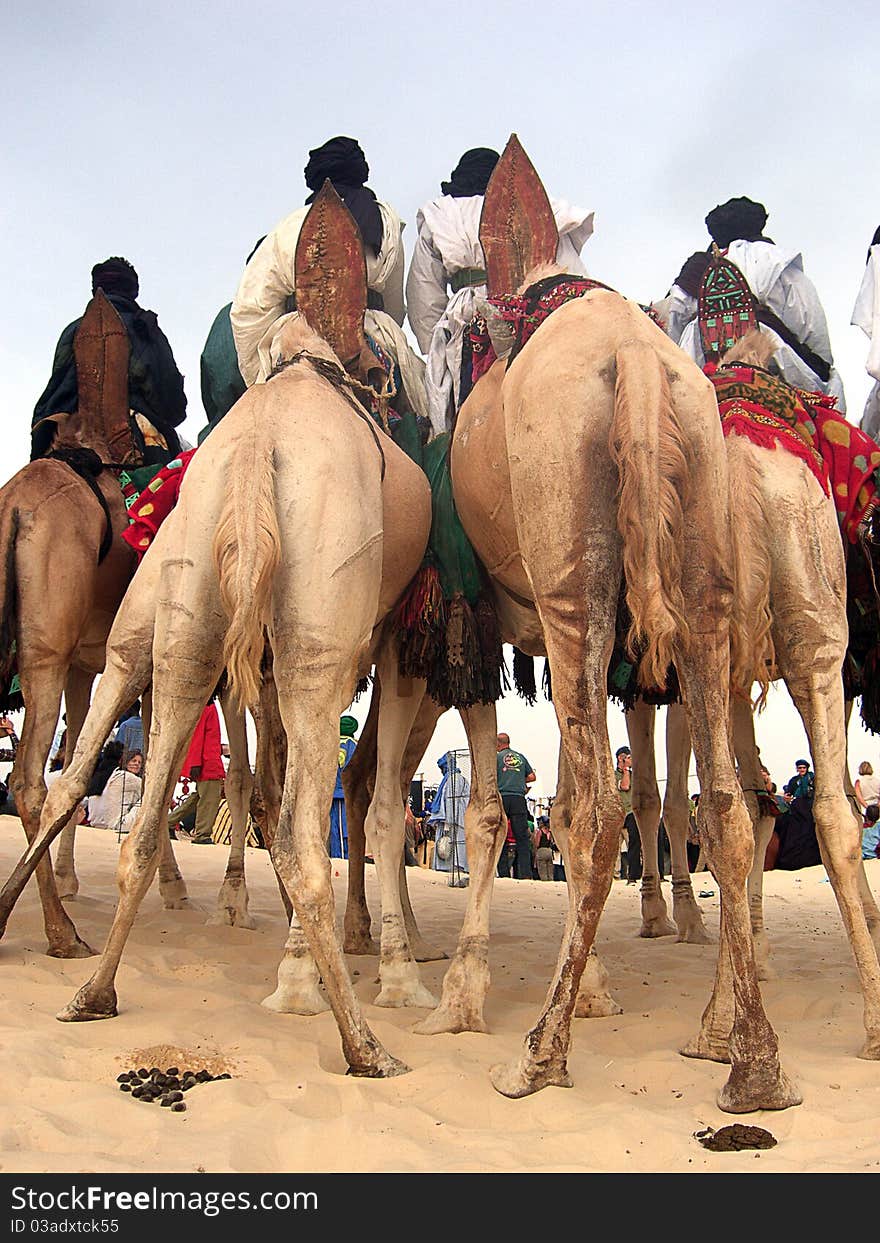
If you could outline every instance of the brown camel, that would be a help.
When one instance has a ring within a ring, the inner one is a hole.
[[[14,669],[18,671],[26,715],[10,785],[29,842],[35,838],[46,789],[43,774],[64,694],[67,716],[67,764],[86,714],[92,681],[103,670],[106,636],[135,566],[133,553],[119,536],[127,524],[126,510],[116,473],[101,463],[120,460],[127,437],[129,454],[134,450],[128,426],[128,336],[115,310],[99,290],[90,302],[75,340],[80,397],[78,414],[52,416],[57,426],[52,456],[30,462],[0,490],[0,684],[7,689]],[[72,824],[59,852],[55,875],[47,858],[37,870],[50,956],[79,957],[93,953],[78,936],[58,897],[76,893]]]

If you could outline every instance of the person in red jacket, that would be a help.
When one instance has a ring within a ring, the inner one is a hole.
[[[213,844],[212,831],[220,806],[225,772],[222,760],[219,718],[216,706],[213,701],[207,704],[196,727],[183,765],[182,776],[196,783],[197,806],[195,823],[191,840],[193,844]]]

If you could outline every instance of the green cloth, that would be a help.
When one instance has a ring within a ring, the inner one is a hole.
[[[343,715],[340,719],[339,731],[341,737],[353,737],[358,727],[358,722],[352,715]]]
[[[487,274],[484,269],[474,268],[466,268],[458,271],[448,279],[453,293],[458,293],[462,288],[478,286],[487,283]]]
[[[208,426],[200,432],[198,439],[199,445],[246,391],[246,385],[239,370],[238,361],[230,319],[231,302],[220,310],[214,320],[200,358],[200,371],[202,400],[208,419]]]
[[[525,756],[508,747],[498,752],[496,757],[498,785],[499,793],[506,794],[525,795],[527,789],[526,778],[528,774],[534,771],[530,763]]]
[[[431,486],[432,502],[432,523],[428,549],[437,563],[444,597],[448,599],[460,592],[471,606],[478,600],[481,585],[479,566],[474,552],[461,524],[454,503],[449,465],[449,433],[443,433],[423,447],[423,468]]]

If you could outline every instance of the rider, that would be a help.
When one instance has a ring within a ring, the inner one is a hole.
[[[463,374],[462,356],[465,331],[475,317],[478,300],[487,296],[485,261],[478,234],[485,192],[493,170],[500,157],[495,150],[476,147],[464,153],[447,181],[441,182],[441,196],[423,205],[417,215],[418,234],[406,286],[409,320],[421,350],[427,358],[426,383],[428,391],[429,416],[436,434],[448,430],[470,387],[467,355]],[[560,199],[551,200],[560,236],[557,262],[568,272],[585,275],[579,252],[593,231],[593,213],[588,214]]]
[[[176,365],[170,344],[159,326],[155,313],[141,308],[136,300],[139,292],[138,273],[125,258],[111,257],[92,268],[92,295],[100,288],[118,313],[129,337],[129,404],[148,447],[147,460],[165,460],[167,452],[149,453],[149,445],[177,454],[181,444],[175,430],[186,418],[186,401],[182,376]],[[73,340],[82,319],[77,319],[65,328],[56,347],[51,378],[35,407],[32,422],[32,460],[46,455],[55,433],[55,424],[44,420],[55,414],[76,412],[78,408],[78,385]]]
[[[779,247],[762,233],[768,217],[763,205],[743,196],[716,206],[704,219],[713,242],[742,273],[757,303],[757,317],[762,328],[779,342],[772,358],[781,377],[793,386],[810,391],[820,391],[836,398],[839,411],[846,412],[842,382],[834,366],[825,314],[813,284],[804,273],[801,253]],[[702,366],[704,361],[697,319],[700,284],[711,253],[707,251],[694,254],[684,263],[665,301],[669,335]]]
[[[869,394],[860,425],[861,430],[876,440],[880,437],[880,226],[873,235],[867,258],[867,265],[852,316],[852,323],[863,330],[870,340],[870,348],[865,368],[875,382]]]
[[[241,279],[230,315],[241,374],[248,386],[268,378],[277,359],[272,352],[286,314],[295,310],[295,258],[297,241],[309,207],[328,178],[358,224],[367,263],[368,309],[365,318],[365,331],[399,366],[409,403],[417,414],[425,412],[421,365],[409,347],[401,328],[404,319],[403,284],[404,254],[401,236],[404,225],[392,207],[379,199],[365,184],[370,171],[359,143],[350,137],[336,137],[310,152],[304,175],[310,192],[305,206],[297,209],[278,224],[253,254]]]

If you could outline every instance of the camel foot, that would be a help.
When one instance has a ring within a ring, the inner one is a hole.
[[[698,1034],[679,1049],[680,1054],[685,1057],[704,1060],[708,1060],[726,1064],[730,1064],[729,1040],[715,1037],[708,1036],[701,1030]]]
[[[645,938],[657,938],[665,936],[678,934],[678,929],[665,913],[661,915],[653,916],[649,918],[643,917],[638,937]]]
[[[215,910],[206,921],[209,926],[232,926],[253,930],[258,926],[248,911],[248,893],[244,881],[240,878],[236,880],[225,879],[220,889]]]
[[[379,956],[381,947],[372,938],[368,929],[366,932],[344,932],[343,953],[358,956]]]
[[[265,1008],[276,1013],[295,1014],[302,1016],[313,1016],[328,1011],[331,1006],[315,985],[312,989],[301,988],[295,992],[279,983],[275,992],[264,999],[260,1004]]]
[[[486,1035],[489,1030],[482,1015],[482,1005],[470,1005],[460,1002],[449,1004],[442,1002],[429,1014],[415,1024],[411,1029],[415,1034],[432,1035],[445,1033],[454,1034],[465,1032],[477,1032]]]
[[[388,1078],[410,1073],[411,1068],[401,1061],[386,1053],[378,1061],[362,1066],[349,1066],[345,1074],[355,1077],[374,1078]]]
[[[411,941],[411,952],[416,962],[424,962],[444,960],[449,957],[445,951],[420,940]]]
[[[732,1070],[727,1082],[718,1094],[717,1103],[721,1110],[732,1113],[745,1113],[760,1110],[779,1110],[798,1105],[803,1101],[802,1095],[777,1064],[773,1066],[739,1066]]]
[[[189,909],[189,901],[185,882],[182,877],[167,881],[160,881],[160,894],[162,898],[164,909],[168,910]]]
[[[256,930],[257,924],[253,917],[246,910],[242,911],[239,906],[218,906],[216,910],[209,916],[206,922],[207,926],[232,926],[252,930]]]
[[[74,934],[74,939],[51,944],[47,950],[47,955],[54,958],[65,959],[79,959],[94,956],[98,953],[78,936]]]
[[[866,1060],[880,1060],[880,1032],[874,1032],[867,1035],[865,1043],[859,1053],[859,1057]]]
[[[533,1094],[549,1086],[571,1088],[573,1084],[564,1061],[536,1069],[526,1070],[523,1059],[513,1064],[498,1064],[490,1069],[490,1080],[497,1091],[506,1097],[517,1099]]]
[[[115,991],[112,987],[103,991],[94,990],[89,980],[77,993],[72,1000],[56,1017],[59,1022],[83,1022],[111,1018],[117,1015],[117,999]]]
[[[437,998],[420,982],[409,983],[394,981],[388,985],[383,980],[381,990],[374,1002],[375,1005],[390,1008],[423,1008],[434,1009],[438,1004]]]
[[[60,899],[68,899],[75,898],[79,891],[79,885],[78,878],[75,873],[71,872],[54,872],[56,888]]]
[[[622,1014],[623,1009],[608,991],[604,992],[579,993],[575,1004],[574,1017],[581,1018],[594,1018],[609,1017]]]

